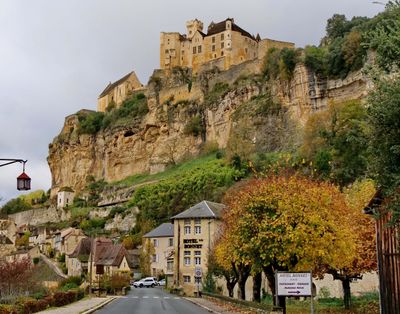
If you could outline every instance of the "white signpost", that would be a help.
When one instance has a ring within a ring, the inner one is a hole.
[[[275,276],[276,290],[276,299],[278,296],[293,297],[303,296],[304,297],[311,297],[311,313],[315,312],[313,311],[312,285],[312,272],[276,272]]]

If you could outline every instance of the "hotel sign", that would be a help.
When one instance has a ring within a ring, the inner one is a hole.
[[[300,272],[296,273],[282,272],[276,272],[276,288],[278,296],[312,296],[312,277],[310,272]]]
[[[197,249],[201,249],[203,244],[198,242],[203,242],[203,239],[184,239],[183,241],[184,245],[184,249],[194,248]]]

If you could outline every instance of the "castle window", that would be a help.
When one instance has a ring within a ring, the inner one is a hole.
[[[217,58],[217,56],[218,55],[214,54],[214,58]]]
[[[184,50],[183,51],[182,49],[181,54],[184,55]]]
[[[247,55],[248,51],[248,48],[245,48],[245,52]]]
[[[212,43],[215,43],[215,36],[213,36],[212,39]]]
[[[221,36],[221,40],[224,40],[224,33],[222,33]]]
[[[167,48],[165,51],[165,54],[168,54],[169,50]]]
[[[221,49],[225,48],[224,47],[224,42],[221,42]]]
[[[227,44],[227,45],[229,48],[231,44],[230,43],[229,41]]]
[[[196,54],[196,51],[197,47],[193,47],[193,54]]]
[[[215,45],[212,45],[212,50],[214,53],[215,49]]]
[[[221,56],[224,56],[224,51],[221,51]]]
[[[202,46],[198,46],[198,50],[197,48],[199,54],[200,52],[201,54],[202,49]]]
[[[190,276],[183,276],[184,282],[186,283],[190,283]]]

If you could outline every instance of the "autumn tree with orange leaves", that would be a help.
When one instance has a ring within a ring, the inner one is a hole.
[[[351,263],[355,255],[356,248],[354,244],[350,218],[347,214],[348,208],[344,197],[336,187],[326,182],[316,182],[309,179],[297,176],[272,176],[265,179],[256,179],[250,180],[243,184],[240,189],[234,189],[227,192],[225,202],[229,209],[223,218],[223,233],[216,244],[215,253],[218,263],[229,267],[228,263],[237,268],[239,275],[247,275],[250,270],[263,270],[268,280],[271,291],[275,294],[275,280],[274,275],[276,271],[297,271],[312,270],[314,274],[319,274],[324,267],[328,266],[333,269],[340,269]],[[245,297],[244,292],[245,281],[241,283],[239,278],[239,289],[241,297]],[[279,306],[285,308],[285,298],[278,298]]]
[[[350,188],[346,188],[344,192],[349,210],[347,214],[353,222],[352,227],[353,237],[356,248],[356,254],[351,262],[343,268],[331,268],[326,271],[331,274],[335,280],[340,280],[342,283],[345,309],[349,309],[351,305],[351,293],[350,284],[353,279],[362,279],[363,274],[369,272],[376,271],[377,267],[376,249],[374,220],[363,213],[363,210],[375,193],[375,189],[373,181],[369,180],[355,182]]]

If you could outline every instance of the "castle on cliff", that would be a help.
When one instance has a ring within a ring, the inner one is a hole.
[[[235,24],[233,18],[228,18],[225,20],[217,23],[211,22],[207,29],[207,33],[203,33],[203,22],[197,19],[188,21],[186,24],[187,34],[181,34],[178,32],[161,32],[160,37],[160,69],[167,70],[177,67],[186,67],[191,69],[193,74],[212,68],[216,67],[223,71],[228,69],[233,66],[250,60],[263,59],[269,48],[294,48],[294,43],[274,40],[266,38],[262,40],[259,34],[255,36]],[[104,90],[98,97],[98,111],[104,112],[110,104],[114,104],[117,108],[131,93],[145,89],[133,71],[122,78],[113,83],[109,83]]]
[[[223,70],[227,70],[232,66],[242,63],[246,61],[264,57],[268,49],[273,47],[280,48],[294,48],[294,43],[279,41],[268,39],[261,39],[259,33],[255,36],[235,24],[233,18],[229,18],[218,23],[211,22],[207,29],[207,33],[203,33],[203,22],[197,19],[186,22],[187,34],[181,34],[177,32],[162,32],[160,36],[160,69],[170,69],[178,66],[191,68],[193,73],[201,71],[202,67],[212,64]]]

